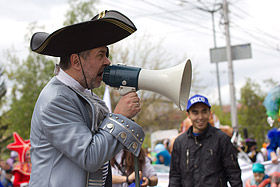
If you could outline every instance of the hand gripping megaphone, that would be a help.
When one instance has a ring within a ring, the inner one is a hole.
[[[169,68],[161,70],[148,70],[137,67],[122,65],[113,65],[105,67],[103,75],[103,80],[108,86],[120,89],[121,96],[127,93],[131,91],[144,90],[155,92],[162,95],[166,97],[178,106],[182,111],[186,109],[187,101],[189,96],[191,85],[192,74],[192,70],[191,61],[187,59],[187,61],[176,66]]]

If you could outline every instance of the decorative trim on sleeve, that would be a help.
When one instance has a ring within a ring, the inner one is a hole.
[[[143,143],[145,135],[143,130],[142,127],[133,121],[119,114],[109,113],[106,117],[102,124],[101,123],[100,128],[106,131],[111,134],[116,138],[132,153],[136,156],[138,156],[140,152],[140,149]]]

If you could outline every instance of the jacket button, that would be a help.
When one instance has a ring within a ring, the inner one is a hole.
[[[126,133],[122,132],[121,134],[121,138],[124,139],[127,137]]]
[[[108,123],[107,126],[108,129],[111,129],[115,126],[111,123]]]
[[[132,146],[133,149],[135,150],[137,147],[137,143],[134,142]]]

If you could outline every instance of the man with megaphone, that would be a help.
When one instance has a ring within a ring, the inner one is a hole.
[[[91,20],[64,27],[50,34],[42,32],[35,33],[32,37],[30,45],[32,51],[40,54],[60,57],[60,64],[56,68],[56,76],[52,78],[42,91],[36,103],[32,117],[30,137],[31,143],[31,154],[32,170],[29,187],[39,187],[100,186],[112,186],[111,171],[109,165],[109,160],[121,150],[125,149],[138,156],[142,144],[145,136],[142,128],[131,119],[140,111],[139,97],[135,91],[131,91],[120,99],[113,113],[109,113],[105,103],[98,97],[91,90],[100,86],[102,79],[102,75],[105,67],[109,65],[108,55],[109,51],[107,46],[125,38],[134,32],[136,28],[129,18],[116,11],[104,11]]]

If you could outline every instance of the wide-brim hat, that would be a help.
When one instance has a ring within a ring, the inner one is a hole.
[[[30,46],[31,50],[37,53],[47,55],[58,57],[61,57],[69,55],[91,49],[112,44],[125,38],[137,30],[135,26],[131,20],[121,13],[117,11],[111,10],[109,11],[105,10],[91,19],[91,20],[67,26],[60,29],[50,34],[43,32],[38,32],[34,34],[31,39]]]

